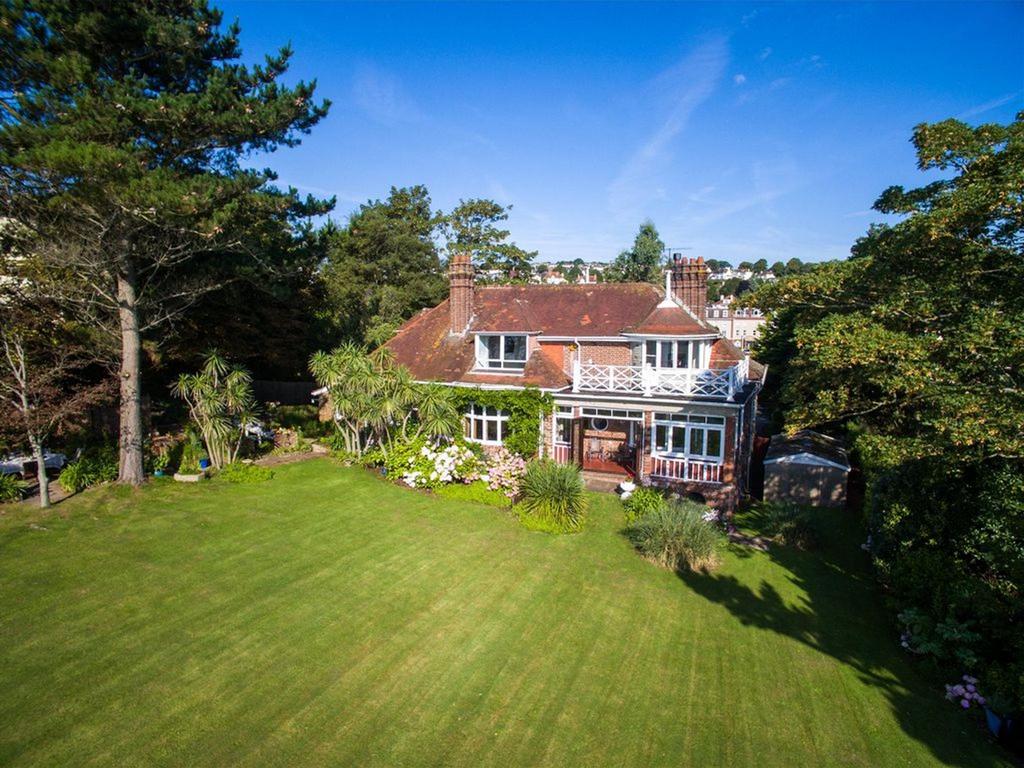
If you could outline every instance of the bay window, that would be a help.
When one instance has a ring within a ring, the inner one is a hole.
[[[703,354],[702,343],[698,341],[667,339],[669,340],[646,340],[645,345],[645,361],[647,365],[656,368],[701,368],[706,367],[703,362]]]

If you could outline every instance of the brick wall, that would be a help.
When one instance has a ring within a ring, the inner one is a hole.
[[[578,353],[581,362],[599,365],[621,365],[625,366],[632,365],[632,358],[631,345],[627,342],[582,342]],[[569,368],[571,372],[571,363]]]

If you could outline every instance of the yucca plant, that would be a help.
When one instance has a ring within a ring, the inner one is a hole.
[[[704,519],[707,508],[697,503],[688,501],[677,501],[651,511],[627,527],[626,535],[642,556],[658,565],[675,570],[709,570],[719,563],[719,550],[724,539],[722,532],[718,527]]]
[[[255,402],[251,384],[251,375],[247,370],[230,362],[214,351],[207,355],[202,369],[194,374],[182,374],[172,387],[172,393],[186,402],[193,420],[199,429],[211,462],[215,468],[221,468],[231,463],[237,458],[243,438],[242,426],[254,416]]]
[[[11,474],[0,475],[0,503],[14,502],[22,499],[25,486],[15,475]]]
[[[526,472],[520,484],[521,502],[520,507],[523,514],[535,520],[550,524],[551,529],[561,532],[572,532],[580,530],[584,525],[587,507],[587,503],[582,475],[576,466],[557,463],[548,459],[531,461],[527,466]]]

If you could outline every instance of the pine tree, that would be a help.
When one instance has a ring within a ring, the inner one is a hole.
[[[259,242],[289,229],[298,218],[327,211],[333,202],[299,200],[293,189],[283,192],[272,186],[273,173],[242,167],[242,157],[294,144],[327,114],[328,102],[313,103],[315,83],[280,84],[292,52],[287,47],[253,67],[241,66],[238,23],[221,29],[222,14],[202,0],[111,0],[100,5],[64,0],[8,0],[0,9],[0,190],[5,213],[26,228],[26,267],[83,321],[94,321],[109,330],[119,349],[121,419],[119,480],[136,485],[143,480],[140,354],[143,334],[177,316],[205,293],[223,284],[225,264],[259,257]]]

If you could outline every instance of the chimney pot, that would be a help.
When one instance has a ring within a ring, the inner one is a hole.
[[[451,256],[449,264],[449,292],[450,334],[462,336],[467,332],[472,315],[474,284],[474,271],[470,255],[465,253],[458,253]]]

